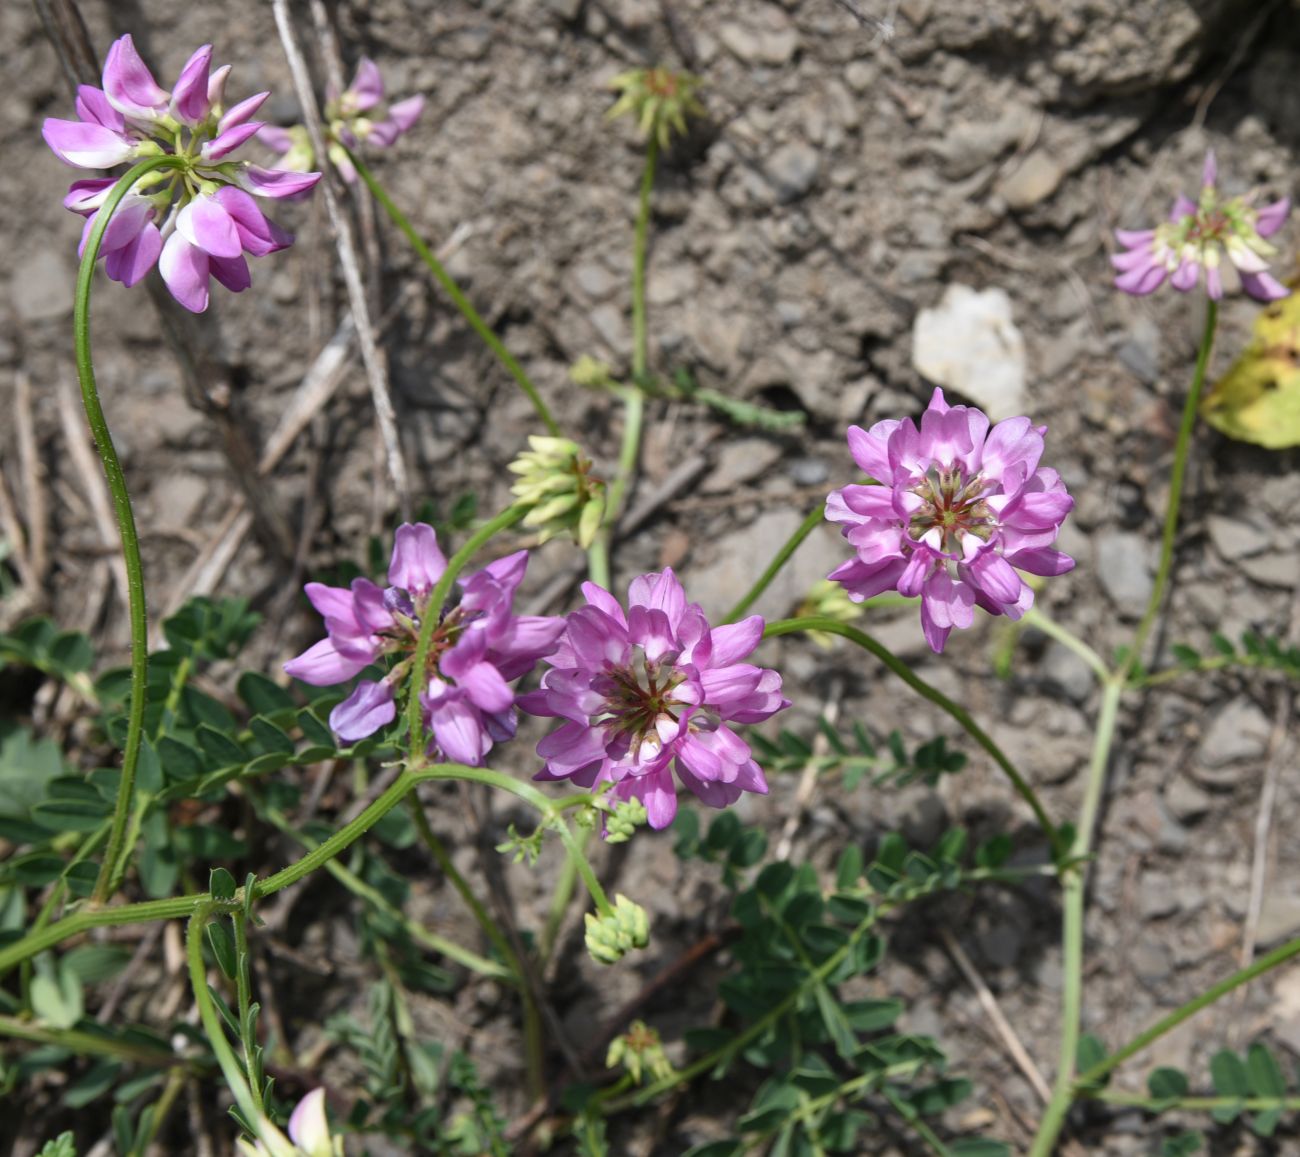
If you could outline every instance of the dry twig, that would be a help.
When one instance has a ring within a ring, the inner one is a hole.
[[[43,582],[48,568],[48,511],[34,424],[31,380],[25,370],[19,369],[15,375],[16,395],[14,422],[22,483],[22,494],[26,518],[28,559],[33,583],[39,588]]]

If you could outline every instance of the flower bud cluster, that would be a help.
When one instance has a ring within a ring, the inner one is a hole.
[[[533,435],[528,438],[531,449],[521,454],[507,469],[520,476],[510,491],[522,503],[535,504],[523,520],[523,525],[539,530],[541,543],[562,534],[570,534],[583,549],[589,548],[598,533],[606,508],[605,484],[590,475],[591,462],[583,456],[577,444],[565,438]]]
[[[585,942],[589,953],[598,964],[614,964],[633,949],[644,948],[649,941],[649,920],[644,908],[620,894],[615,897],[614,912],[599,917],[590,913],[585,914],[586,931]]]

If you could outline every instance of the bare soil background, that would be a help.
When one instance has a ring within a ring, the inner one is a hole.
[[[627,68],[664,62],[701,75],[708,118],[665,161],[655,195],[649,275],[651,363],[662,372],[686,366],[707,386],[809,415],[797,435],[742,433],[685,404],[653,403],[634,506],[697,455],[704,465],[616,555],[616,583],[669,563],[710,614],[722,614],[822,493],[853,478],[844,427],[920,411],[930,388],[912,368],[912,322],[953,283],[1006,290],[1029,356],[1025,412],[1049,425],[1048,456],[1078,500],[1061,542],[1080,565],[1043,591],[1043,606],[1105,653],[1125,641],[1151,587],[1173,438],[1203,316],[1196,295],[1130,299],[1110,289],[1111,230],[1157,221],[1178,189],[1194,190],[1206,147],[1215,148],[1226,187],[1295,195],[1300,118],[1300,9],[1288,0],[904,0],[889,44],[831,0],[450,0],[332,4],[349,66],[363,53],[378,61],[393,95],[425,94],[422,121],[373,167],[546,394],[562,424],[611,468],[619,431],[613,403],[570,384],[567,367],[587,353],[627,370],[632,215],[642,156],[630,125],[605,123],[608,79]],[[1239,965],[1263,784],[1276,778],[1256,943],[1261,950],[1300,930],[1293,692],[1273,676],[1245,673],[1175,681],[1129,701],[1105,810],[1089,911],[1085,1027],[1114,1046]],[[38,610],[93,633],[108,657],[125,653],[127,623],[94,499],[60,416],[60,395],[75,384],[70,323],[78,222],[59,205],[72,174],[41,143],[41,119],[72,114],[66,83],[31,6],[0,7],[3,280],[0,296],[0,455],[22,517],[36,509],[18,455],[19,376],[30,380],[49,548],[44,570],[0,609],[0,627]],[[978,1090],[956,1121],[1023,1147],[1041,1110],[935,929],[950,926],[1050,1081],[1060,995],[1059,910],[1046,890],[950,897],[898,921],[875,992],[908,1000],[907,1026],[939,1037]],[[136,498],[155,616],[192,592],[195,562],[228,533],[238,494],[215,424],[185,401],[181,374],[144,293],[100,281],[94,299],[96,365],[107,412]],[[536,426],[529,407],[389,228],[381,224],[387,357],[415,494],[446,508],[470,491],[486,513],[507,502],[505,467]],[[1190,475],[1166,643],[1299,631],[1300,456],[1235,444],[1202,427]],[[316,636],[300,581],[365,553],[397,521],[356,352],[336,395],[265,481],[265,498],[301,539],[297,561],[276,560],[251,532],[237,542],[215,591],[249,598],[268,618],[242,662],[270,671]],[[911,611],[870,627],[941,689],[966,703],[1032,777],[1054,816],[1076,809],[1097,699],[1085,667],[1059,645],[1026,633],[1008,680],[989,675],[999,624],[985,623],[930,657]],[[303,204],[279,212],[300,243],[255,265],[253,292],[212,298],[230,402],[259,448],[346,309],[322,210]],[[669,837],[644,834],[606,858],[609,877],[650,911],[655,936],[646,954],[610,971],[586,960],[576,910],[550,991],[561,1029],[579,1053],[596,1025],[728,917],[716,870],[676,860]],[[996,771],[974,751],[968,770],[933,789],[822,791],[800,800],[794,775],[739,809],[774,837],[796,816],[792,855],[827,867],[851,841],[867,850],[895,827],[923,847],[954,822],[985,832],[1009,823],[1025,857],[1043,853]],[[234,65],[232,93],[273,89],[268,118],[290,124],[297,111],[268,5],[88,1],[83,7],[98,53],[129,31],[165,85],[200,42]],[[293,1051],[311,1055],[326,1014],[363,1006],[370,966],[360,960],[345,895],[316,883],[286,894],[263,959]],[[786,676],[790,725],[807,735],[825,709],[916,740],[958,732],[854,653],[783,640],[762,654]],[[1187,1067],[1205,1084],[1208,1055],[1259,1037],[1300,1056],[1300,971],[1282,969],[1171,1034],[1120,1079],[1135,1086],[1156,1063]],[[527,1111],[515,1007],[497,987],[469,979],[451,999],[418,1002],[422,1028],[470,1051],[508,1118]],[[738,1103],[704,1087],[639,1122],[614,1124],[614,1152],[670,1155],[717,1134]],[[723,955],[640,1009],[669,1041],[709,1017]],[[830,528],[813,536],[757,609],[784,615],[846,552]],[[413,852],[398,862],[418,882],[415,915],[477,947],[477,933],[431,865]],[[1140,1113],[1076,1117],[1083,1152],[1146,1155],[1159,1147]],[[551,848],[540,870],[501,869],[516,920],[526,930],[543,923],[557,861]],[[428,814],[473,879],[485,870],[461,797],[430,791]],[[94,1107],[75,1126],[38,1097],[0,1127],[21,1155],[61,1127],[91,1128]],[[1300,1153],[1300,1130],[1286,1122],[1271,1144],[1229,1127],[1213,1133],[1213,1153]],[[1259,308],[1240,296],[1227,302],[1213,373],[1225,370]],[[573,559],[558,541],[535,553],[527,588],[535,597]],[[355,1079],[355,1063],[336,1047],[315,1072],[338,1091]],[[160,957],[127,1010],[183,979]],[[517,815],[500,803],[482,816],[488,849]],[[222,1142],[232,1133],[215,1104],[190,1115]],[[24,718],[41,709],[26,685],[0,708]],[[529,745],[503,749],[499,766],[531,774]],[[874,1153],[920,1153],[906,1137],[879,1137]],[[1293,272],[1296,228],[1289,226],[1278,267]],[[179,1116],[167,1152],[192,1152]],[[250,869],[295,855],[276,841]],[[342,783],[324,803],[346,807]]]

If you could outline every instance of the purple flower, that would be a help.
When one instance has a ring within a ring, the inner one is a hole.
[[[1269,301],[1287,296],[1290,291],[1269,274],[1266,259],[1277,252],[1265,239],[1280,229],[1287,219],[1291,203],[1286,198],[1255,209],[1254,193],[1225,200],[1217,189],[1217,165],[1212,150],[1206,157],[1199,200],[1195,202],[1180,194],[1176,199],[1167,222],[1149,230],[1135,231],[1116,230],[1116,237],[1126,251],[1113,255],[1110,261],[1119,272],[1114,286],[1133,295],[1150,294],[1168,278],[1174,288],[1184,293],[1197,286],[1202,268],[1205,273],[1206,291],[1211,299],[1221,299],[1223,291],[1220,269],[1222,248],[1235,268],[1243,290],[1256,300]]]
[[[251,195],[279,198],[304,194],[319,180],[320,173],[288,174],[229,159],[231,154],[264,126],[252,119],[269,94],[260,92],[226,110],[223,95],[230,66],[211,70],[212,46],[204,45],[191,56],[170,93],[158,86],[127,34],[113,44],[104,63],[103,89],[82,85],[75,104],[79,120],[46,119],[42,135],[58,157],[73,167],[106,168],[160,154],[176,157],[184,163],[146,175],[120,204],[102,239],[100,251],[109,277],[130,287],[157,264],[172,295],[194,313],[207,309],[210,276],[236,293],[248,287],[251,279],[245,255],[262,256],[288,246],[293,239],[264,217]],[[81,249],[115,181],[109,177],[75,181],[63,203],[72,211],[87,217]]]
[[[782,697],[779,673],[742,662],[760,643],[765,623],[759,616],[711,630],[699,605],[686,603],[683,589],[671,569],[637,578],[630,584],[627,614],[612,595],[590,582],[582,586],[588,605],[573,612],[538,691],[520,697],[519,706],[533,714],[562,718],[563,724],[539,743],[537,752],[547,763],[538,780],[571,779],[585,788],[612,782],[611,797],[618,800],[639,799],[646,807],[650,825],[661,830],[673,821],[677,805],[673,776],[708,805],[719,808],[735,802],[743,791],[767,793],[767,784],[747,745],[727,724],[760,722],[790,704]]]
[[[417,95],[388,106],[387,115],[377,119],[368,115],[383,99],[385,89],[381,74],[372,60],[362,57],[352,82],[342,94],[329,92],[324,112],[328,158],[348,184],[356,181],[356,172],[346,152],[366,143],[382,148],[389,147],[415,124],[423,108],[424,97]],[[288,170],[310,169],[315,165],[315,155],[305,127],[298,124],[289,128],[267,125],[262,128],[259,136],[263,143],[282,156],[277,167]]]
[[[530,671],[539,658],[551,651],[565,626],[561,618],[514,615],[513,596],[526,571],[527,553],[522,550],[459,580],[459,598],[439,608],[421,694],[426,722],[434,736],[429,750],[456,762],[480,766],[494,744],[512,738],[516,728],[515,694],[508,684]],[[347,590],[309,582],[305,593],[325,621],[327,637],[284,665],[288,674],[312,685],[327,686],[347,681],[388,655],[396,660],[381,682],[362,681],[331,713],[330,726],[345,742],[356,742],[392,722],[396,715],[395,694],[410,672],[423,618],[434,611],[428,600],[448,565],[430,525],[405,523],[397,529],[386,589],[360,577]]]
[[[1039,575],[1058,575],[1073,569],[1074,560],[1051,546],[1073,503],[1056,471],[1039,467],[1046,427],[1033,427],[1027,417],[1010,418],[989,429],[989,418],[977,408],[948,405],[937,387],[918,427],[911,419],[881,421],[867,430],[850,426],[847,443],[858,466],[880,486],[849,485],[828,495],[826,518],[843,525],[842,534],[855,547],[856,556],[829,574],[857,602],[894,588],[907,597],[921,596],[921,621],[926,640],[935,652],[941,652],[952,627],[970,627],[975,606],[1016,620],[1032,605],[1033,593],[1016,569]]]

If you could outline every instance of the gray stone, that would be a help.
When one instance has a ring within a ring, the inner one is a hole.
[[[56,247],[41,249],[28,259],[16,262],[10,281],[10,296],[19,319],[25,322],[51,321],[67,316],[72,312],[75,281],[75,274],[71,265]]]
[[[793,141],[782,145],[769,154],[764,163],[764,172],[781,203],[790,203],[804,196],[812,189],[820,170],[820,158],[816,149],[802,141]]]
[[[944,176],[954,179],[959,179],[972,175],[992,162],[1022,139],[1031,124],[1030,109],[1018,104],[1012,104],[997,121],[969,120],[953,122],[936,150],[941,160]]]
[[[1141,879],[1139,889],[1139,906],[1143,918],[1147,920],[1164,918],[1177,912],[1181,905],[1179,895],[1172,877],[1163,873],[1147,872]]]
[[[1300,930],[1300,895],[1274,890],[1264,895],[1257,930],[1257,941],[1260,947],[1266,948],[1294,937]]]
[[[1136,616],[1144,610],[1153,589],[1151,544],[1146,536],[1128,532],[1106,530],[1096,535],[1094,542],[1096,570],[1105,591],[1121,612]]]
[[[799,486],[814,486],[825,482],[829,475],[829,467],[823,459],[811,457],[800,457],[791,462],[789,468],[790,477]]]
[[[1155,322],[1145,314],[1139,313],[1134,316],[1125,337],[1116,348],[1116,356],[1139,380],[1147,384],[1155,383],[1160,375],[1161,331]]]
[[[1238,564],[1241,570],[1257,583],[1267,586],[1289,589],[1294,588],[1300,580],[1300,568],[1293,553],[1274,550],[1257,557],[1241,559]]]
[[[742,314],[726,315],[706,309],[694,309],[687,319],[687,333],[703,361],[729,379],[735,377],[740,368],[740,354],[748,334],[748,323]]]
[[[1141,981],[1149,987],[1163,987],[1173,966],[1171,950],[1163,940],[1154,936],[1144,936],[1139,939],[1130,956],[1130,962],[1133,970]]]
[[[1206,770],[1213,771],[1243,760],[1255,760],[1261,758],[1267,750],[1271,732],[1271,724],[1260,708],[1244,696],[1233,700],[1216,715],[1198,748],[1198,768],[1194,766],[1193,773],[1204,782]]]
[[[728,441],[717,451],[714,469],[706,478],[703,488],[705,492],[729,492],[770,470],[782,456],[781,447],[765,439],[754,437]]]
[[[1058,161],[1040,149],[1030,153],[1018,167],[999,183],[996,190],[1010,209],[1022,212],[1051,197],[1056,191],[1065,175],[1065,171]]]
[[[745,63],[777,66],[788,63],[798,48],[798,33],[784,14],[769,7],[764,14],[770,26],[760,29],[734,22],[724,23],[719,30],[719,38],[730,52]]]
[[[1261,553],[1271,545],[1267,534],[1239,517],[1228,517],[1212,514],[1207,519],[1208,534],[1214,547],[1225,560],[1233,561]]]
[[[1077,704],[1086,700],[1093,690],[1095,679],[1093,671],[1079,656],[1059,642],[1051,641],[1047,647],[1042,660],[1041,671],[1045,679],[1061,691],[1068,698]]]
[[[612,305],[601,305],[591,311],[589,318],[591,323],[604,343],[615,352],[622,353],[629,347],[630,339],[626,318],[621,310]]]
[[[601,262],[587,261],[576,266],[572,273],[572,282],[581,294],[589,300],[598,301],[604,300],[617,290],[623,280]]]
[[[1185,823],[1194,822],[1208,813],[1213,803],[1213,798],[1190,780],[1178,774],[1165,790],[1164,801],[1170,812],[1181,821]]]
[[[1000,287],[980,291],[956,284],[949,286],[938,308],[920,310],[914,323],[912,361],[917,372],[938,385],[954,389],[981,406],[995,421],[1025,412],[1026,405],[1025,383],[1026,373],[1024,340],[1012,319],[1011,300]]]

